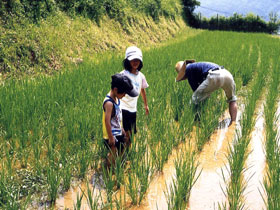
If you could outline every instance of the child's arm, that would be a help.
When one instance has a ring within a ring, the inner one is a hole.
[[[146,92],[144,88],[142,88],[141,91],[141,95],[143,99],[144,103],[144,106],[146,113],[147,116],[149,113],[149,108],[147,102]]]
[[[112,133],[111,126],[111,118],[113,107],[113,103],[109,101],[104,104],[105,114],[105,126],[108,134],[109,142],[108,142],[110,147],[115,146],[115,141],[114,137]]]

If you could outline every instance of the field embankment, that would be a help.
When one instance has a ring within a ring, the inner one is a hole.
[[[125,48],[130,45],[136,45],[142,48],[154,46],[173,37],[186,26],[181,16],[174,18],[166,18],[161,16],[156,20],[149,16],[141,15],[135,15],[129,18],[125,25],[120,22],[105,16],[100,20],[99,24],[87,18],[77,16],[73,18],[61,13],[55,16],[51,16],[41,21],[37,24],[17,24],[13,27],[7,28],[0,24],[0,67],[1,79],[12,77],[21,77],[25,75],[47,74],[51,74],[64,68],[67,66],[79,63],[88,58],[98,62],[100,53],[124,53]]]

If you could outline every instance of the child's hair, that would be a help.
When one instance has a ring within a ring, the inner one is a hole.
[[[131,68],[130,61],[128,59],[124,59],[123,61],[123,65],[124,69],[129,70],[127,71],[131,71],[132,67]],[[142,71],[141,70],[143,66],[142,60],[141,62],[140,60],[140,64],[138,68],[138,71]]]
[[[111,83],[111,89],[114,90],[112,89],[117,88],[117,92],[120,94],[125,93],[125,89],[122,87],[117,83],[113,81]]]

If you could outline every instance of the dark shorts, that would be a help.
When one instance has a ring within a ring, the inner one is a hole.
[[[124,139],[124,135],[120,136],[116,136],[116,137],[118,140],[118,142],[115,142],[115,145],[119,152],[123,151],[124,147],[124,143],[125,143]],[[107,139],[103,139],[105,147],[110,151],[109,140]]]
[[[136,126],[136,112],[130,112],[126,110],[122,110],[123,126],[124,130],[127,131],[131,131],[131,134],[133,129],[135,135],[137,131]]]

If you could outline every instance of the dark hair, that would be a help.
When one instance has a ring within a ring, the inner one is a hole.
[[[125,93],[125,89],[124,88],[120,86],[121,85],[116,82],[112,81],[111,84],[111,89],[113,90],[115,88],[119,89],[116,91],[120,94]]]
[[[123,62],[123,66],[125,70],[131,71],[132,67],[131,68],[130,61],[128,59],[124,59]],[[140,64],[138,68],[138,71],[142,71],[141,70],[143,66],[143,62],[141,61],[140,60]]]

